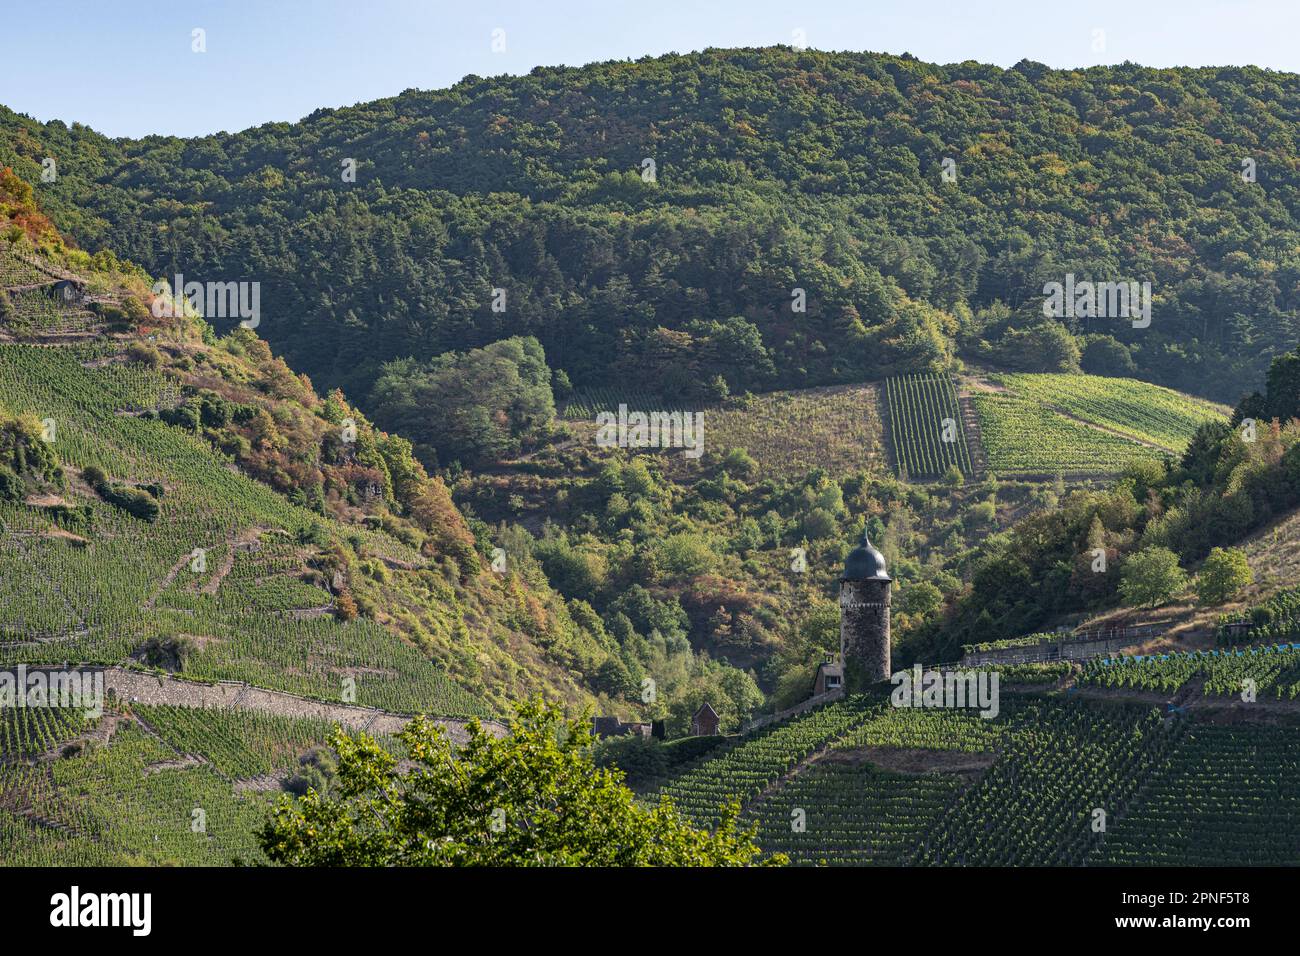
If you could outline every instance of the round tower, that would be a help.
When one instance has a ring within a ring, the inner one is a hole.
[[[851,693],[860,691],[871,684],[889,679],[891,675],[890,642],[890,620],[891,582],[883,556],[870,542],[865,529],[858,546],[847,556],[840,586],[840,648],[846,690]]]

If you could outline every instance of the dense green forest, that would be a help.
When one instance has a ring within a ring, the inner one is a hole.
[[[778,48],[726,50],[533,71],[524,77],[468,77],[448,90],[420,91],[228,135],[110,140],[81,125],[42,124],[0,108],[0,162],[38,186],[45,211],[91,252],[105,247],[159,275],[262,282],[263,335],[294,369],[363,397],[390,359],[429,360],[517,335],[533,335],[572,385],[642,387],[673,395],[825,384],[937,369],[957,354],[1019,370],[1083,369],[1142,378],[1230,403],[1295,341],[1300,297],[1300,200],[1293,119],[1300,105],[1300,77],[1256,68],[1152,69],[1130,64],[1060,72],[1026,60],[1007,70],[973,62],[934,66],[909,57]],[[1069,273],[1099,281],[1151,281],[1154,319],[1146,329],[1116,318],[1044,319],[1042,286]],[[57,180],[39,182],[44,158],[57,160]]]

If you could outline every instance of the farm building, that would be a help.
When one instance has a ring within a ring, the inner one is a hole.
[[[720,717],[709,703],[705,702],[692,717],[691,734],[695,736],[710,736],[717,735],[720,731]]]

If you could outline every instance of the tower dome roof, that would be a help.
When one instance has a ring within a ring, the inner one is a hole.
[[[865,529],[859,543],[847,556],[842,579],[848,581],[863,581],[867,580],[890,581],[884,557],[871,543]]]

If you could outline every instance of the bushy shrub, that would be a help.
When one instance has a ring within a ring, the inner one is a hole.
[[[160,510],[157,499],[146,490],[108,482],[102,482],[95,489],[103,500],[140,519],[152,522],[157,518]]]
[[[125,352],[130,362],[152,368],[159,368],[162,363],[162,356],[158,349],[144,342],[137,341],[130,344]]]
[[[0,500],[9,501],[16,501],[21,500],[24,490],[24,485],[21,479],[7,466],[0,465]]]

